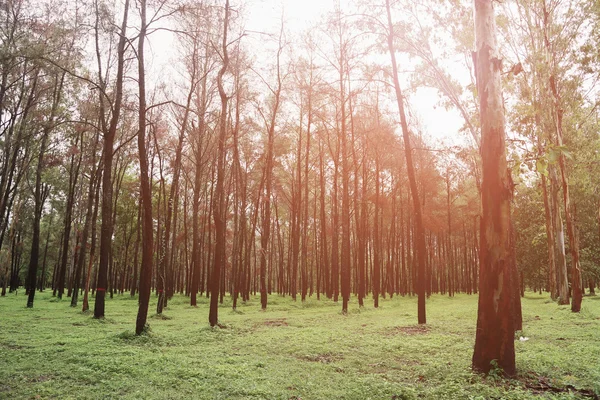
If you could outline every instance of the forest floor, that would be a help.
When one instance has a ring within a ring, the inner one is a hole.
[[[208,300],[202,297],[197,308],[190,307],[188,297],[175,296],[163,315],[149,317],[150,331],[141,337],[133,335],[138,302],[127,295],[117,295],[106,303],[106,319],[98,320],[69,306],[69,299],[59,300],[51,297],[50,291],[36,294],[35,308],[27,310],[24,291],[0,298],[0,399],[102,399],[106,398],[133,399],[469,399],[596,398],[600,391],[600,296],[584,298],[582,312],[573,315],[568,306],[558,306],[546,296],[530,293],[523,299],[524,330],[517,334],[529,339],[515,341],[519,378],[507,381],[492,373],[486,378],[472,373],[470,367],[476,324],[477,296],[459,295],[453,298],[434,294],[427,302],[427,326],[416,326],[416,298],[397,298],[381,300],[379,309],[374,309],[370,299],[361,310],[353,297],[348,315],[341,315],[341,305],[326,299],[317,302],[315,295],[304,303],[275,295],[270,296],[267,312],[261,312],[259,298],[253,298],[233,312],[228,297],[220,309],[221,329],[208,327]],[[156,298],[152,296],[151,310],[155,309]]]

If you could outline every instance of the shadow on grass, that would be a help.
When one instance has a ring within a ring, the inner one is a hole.
[[[164,314],[155,314],[149,317],[152,319],[165,320],[172,320],[172,317],[168,316]]]
[[[528,300],[547,300],[546,297],[540,297],[538,296],[532,297],[528,295],[524,295],[526,296],[521,297]]]

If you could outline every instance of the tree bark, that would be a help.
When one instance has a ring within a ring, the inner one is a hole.
[[[404,99],[399,81],[394,42],[394,27],[391,17],[391,13],[390,0],[386,0],[386,5],[388,24],[388,50],[390,54],[392,65],[393,78],[397,104],[400,116],[405,155],[406,159],[407,171],[413,201],[415,225],[415,249],[417,261],[417,274],[418,314],[418,324],[426,324],[425,289],[425,278],[426,248],[422,217],[421,205],[417,186],[412,155],[412,149],[407,121],[404,108]]]
[[[148,158],[146,147],[146,99],[144,53],[144,46],[146,35],[146,0],[140,0],[140,13],[141,21],[137,55],[138,61],[138,79],[139,99],[138,122],[138,146],[140,173],[140,183],[142,214],[142,254],[140,274],[139,297],[139,307],[136,322],[136,335],[143,333],[146,325],[151,288],[153,255],[153,229],[152,206],[152,197],[148,167]]]
[[[47,127],[43,132],[40,144],[36,174],[34,198],[34,215],[32,241],[27,281],[28,287],[28,294],[27,307],[32,309],[36,290],[38,264],[39,260],[40,223],[43,210],[44,198],[42,191],[42,174],[44,167],[44,157],[47,147],[48,138],[51,130]]]
[[[102,192],[102,206],[101,204],[102,218],[100,240],[100,259],[98,269],[98,274],[94,313],[94,318],[103,318],[105,314],[105,294],[108,282],[108,268],[112,245],[113,222],[112,215],[113,210],[112,199],[112,167],[114,142],[120,115],[123,93],[124,66],[125,62],[125,53],[127,40],[126,36],[127,22],[129,7],[129,0],[126,0],[124,5],[123,18],[118,46],[118,54],[116,78],[116,89],[113,109],[109,127],[104,132],[103,161]],[[103,105],[103,95],[99,94],[100,101]],[[99,73],[100,78],[103,79],[100,71]]]
[[[479,294],[477,328],[472,365],[474,370],[486,373],[497,366],[503,370],[506,375],[511,376],[516,373],[514,342],[514,319],[513,286],[518,282],[514,274],[511,238],[511,202],[513,194],[513,184],[506,160],[504,108],[501,89],[501,62],[498,58],[495,17],[492,0],[475,0],[476,73],[482,131],[481,150],[483,171],[481,197],[482,201],[482,217],[480,223],[480,259]]]
[[[213,209],[213,218],[215,225],[215,251],[213,263],[213,269],[211,273],[209,323],[213,328],[218,322],[218,306],[221,272],[221,268],[225,265],[226,227],[226,216],[224,187],[225,179],[225,169],[226,153],[225,144],[227,137],[227,108],[228,98],[223,85],[223,77],[227,70],[229,63],[227,48],[228,43],[227,38],[230,8],[229,7],[229,0],[225,0],[225,14],[223,23],[222,54],[223,63],[217,77],[218,90],[221,101],[221,111],[219,123],[219,128],[217,162],[217,178]]]
[[[74,288],[71,300],[71,306],[76,308],[78,299],[78,294],[81,276],[84,268],[87,248],[87,243],[94,210],[94,205],[96,182],[101,166],[96,166],[96,150],[99,139],[99,133],[97,133],[91,149],[92,155],[88,193],[86,208],[86,212],[82,234],[80,254],[77,261],[74,283]]]

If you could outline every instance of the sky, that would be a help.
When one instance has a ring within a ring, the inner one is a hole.
[[[245,29],[256,37],[248,40],[260,38],[260,34],[251,32],[277,33],[283,13],[286,29],[292,37],[316,25],[327,12],[333,10],[338,0],[232,0],[232,6],[241,10],[244,20]],[[410,108],[417,118],[425,136],[430,138],[430,144],[434,147],[442,144],[458,144],[465,143],[464,135],[458,133],[463,124],[462,117],[454,110],[447,110],[439,105],[440,97],[435,89],[427,88],[420,88],[415,93],[411,93],[408,99]],[[170,69],[176,74],[174,61],[179,55],[175,49],[173,36],[168,33],[159,33],[148,39],[154,73],[164,76],[166,70]],[[259,39],[258,44],[254,49],[259,56],[261,49],[257,48],[261,44]],[[458,74],[464,74],[464,71],[454,71]],[[340,5],[344,8],[344,2],[339,0]]]
[[[322,15],[333,10],[338,1],[334,0],[247,0],[246,4],[247,18],[247,29],[255,31],[278,31],[283,9],[286,26],[293,33],[297,33],[307,29],[319,21]],[[429,88],[421,88],[409,98],[412,109],[417,115],[426,136],[430,136],[435,141],[439,140],[454,144],[462,142],[461,138],[457,138],[457,133],[464,123],[456,110],[446,110],[438,104],[440,100],[436,90]],[[345,1],[339,0],[339,4],[343,7]]]

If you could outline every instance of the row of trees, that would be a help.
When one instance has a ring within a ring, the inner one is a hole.
[[[471,2],[358,2],[345,10],[339,5],[308,31],[291,33],[283,17],[276,32],[246,31],[243,7],[236,4],[166,0],[126,0],[114,7],[101,0],[72,4],[53,1],[37,8],[27,0],[9,0],[1,5],[0,92],[0,280],[2,295],[23,285],[28,289],[28,306],[33,307],[35,290],[51,286],[57,297],[68,296],[75,307],[82,292],[84,311],[94,294],[94,317],[105,316],[105,294],[140,293],[137,334],[144,330],[151,291],[157,294],[160,314],[176,292],[187,294],[194,306],[198,295],[211,295],[210,325],[218,324],[218,303],[230,294],[234,306],[259,292],[263,309],[268,307],[268,294],[340,299],[345,313],[352,293],[362,307],[370,294],[375,308],[381,296],[418,295],[418,323],[426,323],[425,300],[430,293],[496,293],[498,284],[515,289],[503,304],[516,311],[519,287],[543,290],[578,312],[584,285],[593,290],[598,275],[597,224],[598,115],[596,93],[598,49],[580,38],[596,34],[600,11],[594,1],[520,0],[499,6],[497,47],[491,32],[478,32],[478,46],[474,56]],[[425,88],[437,89],[442,105],[462,117],[462,145],[439,144],[425,137],[423,123],[411,108],[410,96]],[[178,53],[165,61],[147,49],[168,38]],[[479,318],[501,321],[494,311],[494,298],[481,296]],[[482,21],[494,20],[490,1],[475,1],[481,14]],[[485,78],[505,85],[504,104],[500,90],[489,93]],[[504,152],[504,118],[497,113],[506,106],[509,156]],[[500,220],[500,240],[488,231]],[[484,119],[495,119],[490,137]],[[489,359],[483,357],[477,368],[489,369]],[[517,320],[503,327],[512,336]],[[492,242],[503,247],[501,253],[489,250]],[[510,202],[516,213],[510,223]]]

